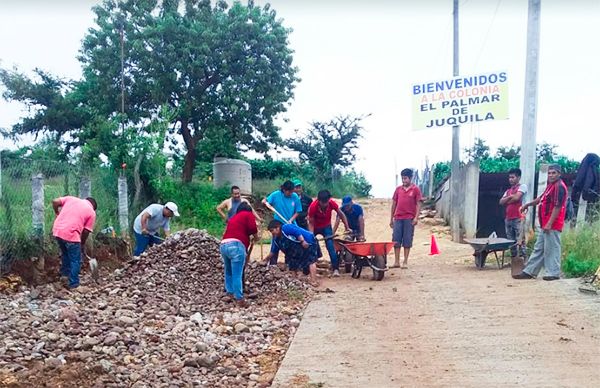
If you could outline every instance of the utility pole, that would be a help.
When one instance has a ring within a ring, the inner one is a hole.
[[[452,149],[451,172],[451,189],[450,208],[452,240],[459,243],[461,239],[460,226],[459,185],[460,187],[459,176],[460,165],[459,161],[460,155],[460,146],[459,142],[460,136],[460,126],[452,126]],[[453,76],[456,77],[459,75],[459,34],[458,15],[459,9],[458,0],[453,0]]]
[[[526,202],[532,198],[529,193],[533,194],[535,177],[536,143],[537,93],[539,58],[540,22],[540,16],[541,0],[529,0],[528,13],[525,89],[524,94],[523,119],[520,162],[520,168],[522,171],[522,177],[521,182],[527,185],[528,190]],[[532,212],[527,213],[525,227],[525,232],[528,232],[532,226]]]

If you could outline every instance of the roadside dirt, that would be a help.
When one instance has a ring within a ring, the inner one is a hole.
[[[428,256],[431,227],[419,224],[408,270],[389,270],[382,282],[370,281],[371,271],[363,272],[363,278],[356,280],[345,274],[341,279],[323,279],[322,290],[328,287],[336,293],[322,293],[308,306],[301,324],[274,380],[273,387],[411,387],[415,386],[462,387],[531,386],[598,387],[597,372],[600,366],[600,298],[577,293],[578,279],[547,282],[540,280],[512,280],[509,268],[498,270],[495,261],[489,261],[484,271],[475,269],[470,246],[452,243],[446,235],[437,236],[441,256]],[[388,241],[392,235],[388,225],[389,201],[373,200],[365,204],[368,241]],[[390,254],[388,264],[394,260]]]

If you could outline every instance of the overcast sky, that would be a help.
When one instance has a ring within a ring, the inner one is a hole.
[[[302,81],[297,85],[294,99],[286,115],[290,122],[282,122],[283,136],[290,136],[295,128],[305,128],[310,120],[327,120],[338,114],[373,114],[363,122],[366,130],[358,153],[357,169],[365,174],[374,187],[373,196],[388,197],[393,193],[396,171],[406,167],[423,167],[427,156],[431,162],[448,160],[451,153],[451,128],[414,132],[411,127],[411,84],[452,78],[452,0],[393,1],[307,0],[275,0],[270,2],[286,25],[294,30],[290,38]],[[537,139],[559,145],[559,151],[579,160],[588,152],[600,152],[598,142],[590,140],[600,128],[597,114],[600,85],[600,0],[542,0]],[[527,0],[460,0],[460,72],[464,75],[506,71],[509,78],[509,120],[461,127],[461,148],[471,146],[475,137],[483,137],[493,149],[501,145],[519,144],[521,140],[526,44]],[[97,1],[83,0],[0,0],[0,67],[17,66],[26,72],[38,67],[66,78],[79,78],[81,73],[76,56],[86,30],[94,24],[90,7]],[[0,127],[11,127],[23,114],[22,107],[1,100],[0,105]],[[0,140],[2,147],[13,147],[12,143]]]

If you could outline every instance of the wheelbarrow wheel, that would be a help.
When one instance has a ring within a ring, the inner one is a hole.
[[[377,255],[372,259],[372,263],[375,267],[382,268],[382,269],[386,268],[386,258],[385,256]],[[373,280],[380,281],[384,278],[385,272],[386,271],[382,271],[373,269]]]
[[[344,264],[344,269],[345,273],[352,273],[353,269],[353,256],[350,252],[346,251],[342,255],[340,259],[343,260]]]

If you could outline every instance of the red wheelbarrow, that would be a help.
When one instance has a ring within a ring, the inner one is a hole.
[[[340,239],[334,239],[334,244],[336,251],[340,260],[343,260],[346,273],[351,272],[353,278],[360,278],[361,274],[363,268],[369,266],[373,271],[373,279],[378,281],[382,280],[387,269],[387,256],[394,246],[394,242],[350,242]]]

